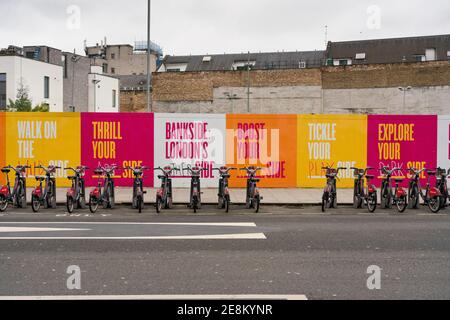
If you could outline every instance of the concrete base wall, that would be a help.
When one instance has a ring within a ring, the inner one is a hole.
[[[440,86],[436,87],[419,87],[413,88],[405,94],[397,88],[354,89],[327,89],[323,91],[324,113],[332,114],[337,113],[376,114],[435,114],[442,115],[450,113],[450,86]]]
[[[322,107],[322,91],[320,86],[296,86],[292,87],[274,87],[250,88],[250,113],[259,114],[286,114],[309,113],[321,113]],[[244,113],[248,113],[248,101],[247,88],[241,87],[221,87],[219,88],[214,88],[213,96],[215,100],[211,101],[194,102],[190,101],[168,102],[154,101],[154,112],[201,113],[225,113],[229,114]]]
[[[433,114],[444,115],[450,113],[450,86],[428,87],[413,88],[405,94],[397,88],[351,89],[329,89],[323,90],[318,86],[308,86],[306,87],[275,87],[251,88],[250,101],[250,113],[259,114],[379,114]],[[214,89],[214,101],[188,101],[168,102],[154,101],[154,112],[183,113],[224,113],[228,114],[248,112],[247,101],[247,88],[239,87],[222,87]]]

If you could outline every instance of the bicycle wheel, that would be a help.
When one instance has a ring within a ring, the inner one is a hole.
[[[407,201],[407,197],[406,196],[402,196],[397,200],[396,205],[398,212],[401,213],[405,212],[406,209],[408,205]]]
[[[385,187],[384,188],[382,191],[381,198],[381,207],[384,209],[390,209],[392,206],[391,193],[389,188]]]
[[[156,200],[156,209],[157,213],[160,213],[162,209],[162,200],[159,196]]]
[[[224,203],[225,207],[225,212],[227,213],[229,212],[230,204],[230,199],[227,198]]]
[[[360,195],[362,194],[362,193],[359,186],[356,185],[354,188],[353,206],[356,209],[362,208],[363,200]]]
[[[409,205],[407,206],[411,209],[418,209],[419,205],[419,199],[420,197],[417,184],[414,184],[411,188],[408,195],[408,201]]]
[[[255,213],[259,213],[260,207],[260,202],[261,200],[259,195],[257,195],[254,200],[254,211]]]
[[[428,206],[432,213],[438,213],[440,211],[441,207],[441,197],[437,197],[435,198],[429,199],[428,204]]]
[[[40,209],[41,205],[40,199],[36,196],[32,196],[32,199],[31,204],[33,212],[37,213]]]
[[[115,205],[115,196],[113,186],[114,185],[110,184],[110,190],[108,194],[109,194],[109,198],[108,200],[109,204],[109,208],[112,209],[114,209]]]
[[[326,191],[323,195],[322,200],[322,212],[325,212],[327,207],[328,207],[329,197],[329,195]]]
[[[377,193],[373,193],[371,194],[370,194],[367,200],[367,206],[370,213],[372,213],[376,211],[377,205]]]
[[[19,186],[17,190],[16,197],[16,204],[18,208],[26,208],[26,193],[23,186],[23,181],[19,182]]]
[[[198,207],[198,201],[196,197],[193,198],[192,208],[193,206],[194,213],[197,213]]]
[[[8,206],[8,202],[5,196],[4,195],[0,195],[0,212],[5,212]]]
[[[91,213],[94,214],[95,214],[98,209],[99,204],[99,200],[98,199],[94,197],[90,197],[89,200],[89,208]]]
[[[137,208],[139,213],[142,213],[143,201],[142,196],[138,196],[137,199]]]
[[[336,209],[338,208],[337,195],[338,194],[336,194],[332,196],[332,200],[330,202],[330,208]]]
[[[222,209],[226,206],[225,205],[226,200],[221,196],[219,196],[218,199],[218,209]]]
[[[68,196],[66,200],[66,205],[68,213],[71,214],[74,212],[74,201],[73,197],[69,196]]]

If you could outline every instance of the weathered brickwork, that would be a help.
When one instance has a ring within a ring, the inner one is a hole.
[[[248,72],[223,71],[215,72],[159,73],[154,75],[153,110],[157,112],[212,113],[280,113],[291,114],[314,113],[361,113],[366,114],[383,113],[446,114],[450,113],[450,61],[439,62],[367,65],[344,67],[327,67],[323,69],[254,71],[250,72],[250,95],[247,96]],[[121,111],[137,112],[146,110],[146,91],[142,92],[121,92]],[[411,86],[411,90],[405,94],[397,88]]]
[[[437,62],[416,63],[394,64],[364,65],[346,67],[328,67],[322,69],[323,89],[349,89],[372,88],[389,88],[403,86],[421,87],[426,86],[441,86],[450,85],[450,61],[441,61]]]

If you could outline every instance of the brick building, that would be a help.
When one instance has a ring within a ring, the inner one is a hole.
[[[317,63],[302,63],[301,53],[254,54],[230,55],[215,55],[175,57],[169,56],[165,58],[159,72],[154,74],[152,95],[154,111],[159,112],[252,113],[361,113],[365,114],[384,113],[447,114],[450,110],[450,36],[439,36],[329,43],[326,52],[315,51]],[[143,111],[146,107],[145,91],[127,91],[122,99],[122,111]],[[275,61],[286,61],[286,63],[267,63],[268,56]]]

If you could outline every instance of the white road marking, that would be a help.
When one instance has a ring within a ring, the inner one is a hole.
[[[279,300],[302,301],[308,300],[306,295],[96,295],[82,295],[78,296],[0,296],[0,300],[28,300],[26,301],[35,300],[108,300]]]
[[[160,236],[126,237],[60,237],[0,237],[0,240],[267,240],[266,236],[262,233],[249,233],[247,234],[235,234],[213,235],[193,235],[171,236]]]
[[[90,231],[93,229],[79,229],[59,228],[46,228],[26,227],[0,227],[0,233],[6,233],[27,232],[49,232],[70,231]]]
[[[79,224],[102,225],[155,225],[176,226],[206,226],[229,227],[256,227],[256,223],[138,223],[140,222],[133,223],[111,222],[0,222],[0,224],[44,224],[48,225],[59,224]]]

